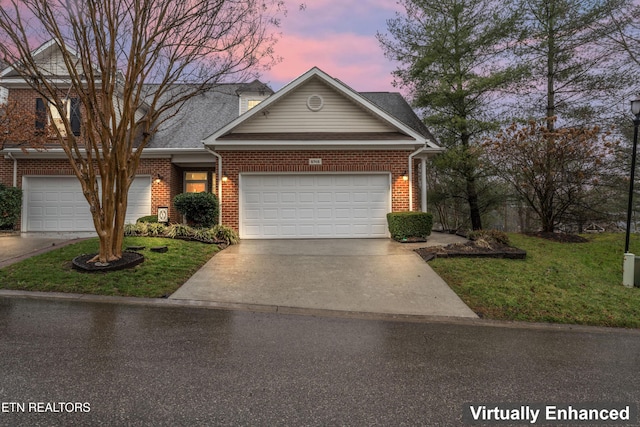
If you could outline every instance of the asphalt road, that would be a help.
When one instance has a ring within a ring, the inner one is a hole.
[[[42,425],[311,425],[452,426],[463,425],[462,415],[466,403],[565,404],[597,403],[630,404],[636,409],[640,399],[640,333],[636,331],[489,324],[478,320],[414,323],[227,311],[196,308],[171,308],[9,298],[0,298],[0,426]]]

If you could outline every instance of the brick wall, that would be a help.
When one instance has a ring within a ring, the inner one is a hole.
[[[239,230],[239,195],[238,178],[240,173],[251,172],[390,172],[392,177],[392,211],[405,211],[409,209],[409,182],[402,179],[408,168],[408,156],[411,152],[396,150],[392,151],[378,150],[328,151],[324,150],[312,151],[282,151],[264,152],[254,151],[220,152],[223,158],[223,173],[228,177],[228,181],[223,182],[222,213],[222,220],[223,224]],[[310,158],[322,158],[322,166],[312,166],[308,164]],[[419,191],[415,187],[414,194]]]

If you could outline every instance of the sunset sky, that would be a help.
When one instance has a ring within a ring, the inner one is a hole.
[[[384,56],[375,36],[377,31],[386,32],[386,20],[394,17],[399,7],[394,0],[284,0],[289,13],[283,20],[280,28],[282,35],[276,46],[276,54],[284,59],[269,71],[263,74],[261,80],[270,84],[273,89],[277,90],[314,66],[318,67],[333,77],[339,79],[357,91],[399,91],[391,85],[392,79],[391,73],[396,66]],[[306,5],[306,9],[300,11],[300,5],[303,1]]]

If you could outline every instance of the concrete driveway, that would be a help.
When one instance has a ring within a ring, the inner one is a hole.
[[[79,236],[73,235],[35,234],[16,234],[14,235],[8,234],[6,235],[0,235],[0,268],[5,267],[11,264],[41,253],[56,249],[79,240]]]
[[[169,298],[173,299],[209,301],[225,303],[287,307],[310,309],[396,314],[477,317],[434,271],[412,250],[416,245],[404,245],[388,239],[319,239],[315,240],[243,240],[239,245],[231,246],[215,256]],[[457,237],[442,237],[449,241]],[[429,244],[435,244],[432,237]]]

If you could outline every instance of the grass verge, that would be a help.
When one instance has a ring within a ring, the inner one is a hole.
[[[126,237],[124,246],[147,246],[143,252],[146,261],[134,268],[106,273],[90,273],[78,272],[71,267],[71,260],[78,255],[98,252],[99,244],[97,238],[87,240],[48,252],[11,265],[0,270],[0,288],[18,290],[75,293],[117,296],[148,297],[153,298],[173,293],[195,272],[218,251],[218,247],[197,242],[160,238],[138,237]],[[168,252],[164,253],[151,252],[148,247],[168,245]]]
[[[640,288],[626,288],[622,286],[622,266],[624,242],[624,234],[587,235],[589,243],[560,243],[519,234],[510,234],[511,244],[527,251],[527,260],[483,259],[458,258],[452,259],[436,259],[429,264],[472,309],[482,317],[493,319],[592,325],[618,327],[640,328]],[[630,251],[640,255],[640,237],[633,235]]]

